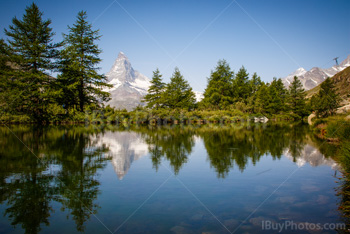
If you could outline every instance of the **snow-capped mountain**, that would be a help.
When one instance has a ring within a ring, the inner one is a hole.
[[[125,108],[130,111],[138,105],[142,105],[141,100],[144,95],[147,94],[148,89],[151,84],[149,78],[135,70],[134,70],[125,54],[122,52],[120,52],[111,69],[106,75],[108,80],[108,83],[113,85],[113,87],[106,90],[111,93],[111,100],[105,104],[121,109]]]
[[[297,76],[300,80],[303,85],[305,90],[307,90],[311,89],[315,87],[321,83],[328,77],[332,77],[332,76],[350,66],[350,54],[343,62],[339,64],[327,69],[323,69],[318,67],[315,67],[308,71],[307,72],[304,68],[300,68],[290,74],[286,77],[282,79],[285,86],[288,87],[292,83],[294,76]]]
[[[122,52],[120,52],[111,69],[106,75],[109,84],[114,86],[105,90],[111,93],[111,100],[105,104],[121,109],[125,108],[129,111],[133,109],[139,105],[145,105],[141,101],[143,97],[147,94],[149,86],[151,85],[149,78],[135,70],[134,70],[125,54]],[[196,98],[197,102],[203,99],[203,93],[198,91],[194,91]]]

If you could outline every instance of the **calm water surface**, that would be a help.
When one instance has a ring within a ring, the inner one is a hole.
[[[0,222],[0,233],[72,233],[76,232],[95,233],[268,233],[279,231],[263,230],[262,224],[266,221],[280,223],[291,221],[296,224],[315,223],[341,223],[336,193],[339,165],[329,156],[333,150],[310,134],[307,126],[279,125],[244,125],[208,126],[125,127],[109,126],[65,126],[40,128],[32,126],[13,126],[0,128],[0,211],[2,215]],[[334,233],[336,230],[298,230],[293,233]],[[286,228],[283,233],[294,232]]]

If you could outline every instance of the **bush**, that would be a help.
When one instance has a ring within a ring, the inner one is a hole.
[[[327,133],[326,136],[328,138],[338,138],[341,140],[350,140],[350,121],[342,120],[336,120],[338,121],[333,121],[329,122],[326,128]]]

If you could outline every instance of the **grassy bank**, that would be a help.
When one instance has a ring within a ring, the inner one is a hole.
[[[288,114],[264,115],[259,113],[255,114],[247,113],[236,109],[230,110],[196,110],[190,111],[182,109],[163,109],[153,110],[141,108],[137,108],[134,110],[129,112],[126,110],[118,110],[108,107],[97,110],[88,109],[84,112],[74,111],[66,111],[62,109],[43,122],[43,124],[68,124],[81,123],[94,124],[99,123],[114,124],[118,123],[141,124],[165,124],[170,123],[174,124],[185,123],[232,123],[246,121],[253,121],[257,118],[263,118],[265,117],[272,121],[288,121],[301,120],[292,115]],[[0,123],[10,124],[23,123],[37,123],[28,116],[24,115],[19,116],[9,114],[5,114],[0,117]]]
[[[328,141],[328,144],[334,145],[335,151],[333,157],[341,166],[341,175],[339,178],[339,186],[337,189],[337,194],[339,197],[339,206],[338,208],[347,227],[350,228],[350,120],[349,115],[338,115],[322,119],[318,119],[314,122],[313,126],[315,134],[317,137]]]

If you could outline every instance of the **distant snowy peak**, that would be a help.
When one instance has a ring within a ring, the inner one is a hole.
[[[350,55],[342,62],[341,62],[339,66],[344,67],[349,67],[350,65]]]
[[[304,75],[307,71],[303,68],[302,67],[296,70],[296,71],[289,75],[299,76]]]
[[[285,86],[288,87],[292,82],[294,78],[294,76],[297,76],[303,85],[304,89],[307,90],[311,89],[317,86],[324,81],[327,77],[331,77],[338,73],[339,72],[350,66],[350,54],[343,62],[339,64],[327,69],[323,69],[318,67],[315,67],[308,71],[307,72],[304,68],[300,68],[295,71],[284,78],[282,80]]]
[[[135,70],[133,68],[126,55],[122,52],[120,52],[111,69],[106,75],[108,79],[108,83],[114,85],[113,89],[111,90],[118,88],[120,85],[125,84],[129,85],[131,88],[135,88],[137,91],[144,92],[142,93],[147,92],[148,89],[151,84],[149,78]]]
[[[121,82],[123,83],[127,81],[133,81],[135,74],[135,72],[131,65],[131,64],[126,56],[123,52],[120,52],[112,67],[108,73],[106,75],[108,79],[109,83],[113,81],[113,79],[117,79]]]
[[[116,108],[122,109],[125,108],[130,111],[139,105],[144,105],[145,103],[141,102],[142,98],[148,93],[148,90],[151,85],[151,80],[147,77],[134,69],[131,64],[127,56],[122,52],[120,52],[110,70],[106,75],[109,84],[113,85],[113,87],[104,90],[111,94],[111,100],[106,103],[106,104]],[[204,97],[202,92],[194,91],[195,97],[197,102],[201,101]]]
[[[127,110],[131,110],[137,106],[143,104],[141,101],[142,97],[147,93],[148,89],[151,84],[149,78],[135,70],[133,68],[129,60],[123,52],[119,52],[118,56],[110,70],[106,75],[109,84],[114,86],[105,90],[111,93],[111,100],[106,104],[118,108],[126,108]]]
[[[295,76],[299,77],[304,75],[307,71],[303,68],[301,68],[303,67],[299,68],[295,71],[290,74],[286,77],[284,78],[285,82],[287,82],[288,85],[287,86],[292,83],[294,76]]]

